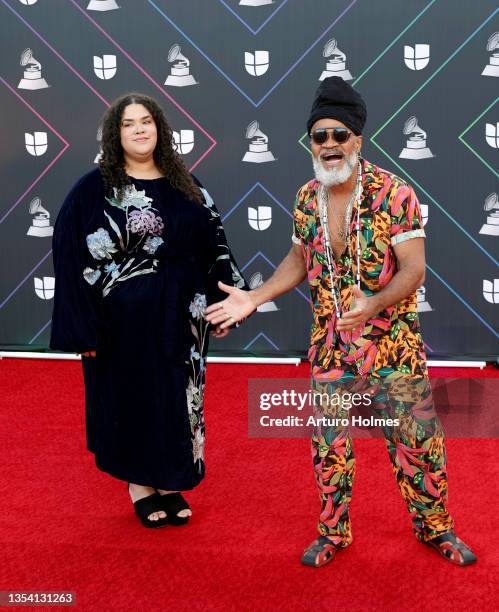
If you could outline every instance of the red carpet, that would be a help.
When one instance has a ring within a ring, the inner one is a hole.
[[[0,362],[2,489],[0,590],[63,590],[75,592],[79,610],[171,610],[175,611],[218,610],[407,610],[496,610],[499,567],[497,517],[499,440],[449,440],[450,505],[459,533],[480,558],[475,567],[453,567],[413,538],[407,514],[399,497],[382,440],[356,440],[357,472],[351,509],[355,540],[351,547],[339,553],[332,565],[316,570],[299,565],[302,548],[314,538],[319,505],[312,474],[308,440],[248,440],[246,404],[247,378],[308,376],[307,366],[209,366],[207,401],[207,479],[188,496],[195,514],[188,527],[145,530],[133,515],[124,484],[94,469],[93,457],[85,449],[82,382],[79,363],[7,360]]]

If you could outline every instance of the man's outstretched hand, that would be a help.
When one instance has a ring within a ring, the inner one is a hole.
[[[252,299],[249,292],[223,283],[219,281],[218,285],[221,290],[228,294],[228,297],[223,301],[212,304],[206,309],[205,318],[209,323],[217,326],[217,331],[222,331],[230,327],[243,320],[257,308],[257,306]]]

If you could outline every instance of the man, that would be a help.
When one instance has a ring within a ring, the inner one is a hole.
[[[419,205],[413,190],[401,179],[361,158],[362,132],[367,116],[366,106],[359,93],[339,77],[329,77],[318,88],[307,124],[315,177],[300,189],[295,202],[292,247],[271,278],[259,288],[249,292],[220,285],[229,295],[223,302],[211,305],[207,310],[207,320],[223,329],[246,317],[260,305],[296,287],[308,276],[313,312],[309,357],[312,370],[312,386],[317,389],[325,385],[341,393],[350,388],[368,388],[379,417],[398,416],[399,426],[382,426],[393,468],[403,498],[410,513],[416,538],[437,550],[447,561],[466,566],[476,560],[475,554],[454,534],[452,519],[446,510],[447,482],[443,431],[434,411],[416,305],[416,290],[423,283],[425,270],[424,233]],[[319,567],[332,560],[338,550],[350,544],[352,540],[348,510],[355,464],[348,427],[316,427],[312,441],[314,469],[322,503],[318,538],[304,551],[303,564]],[[345,410],[341,404],[327,416],[345,417]]]

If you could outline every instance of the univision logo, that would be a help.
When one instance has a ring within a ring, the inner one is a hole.
[[[38,297],[43,300],[49,300],[54,297],[55,289],[55,277],[45,277],[45,275],[42,279],[35,277],[34,280],[34,286],[35,292]]]
[[[109,54],[105,54],[101,56],[93,56],[93,62],[94,72],[99,79],[103,80],[107,80],[112,79],[115,75],[117,71],[117,59],[115,55]]]
[[[491,281],[483,279],[483,295],[486,301],[492,304],[499,304],[499,279],[495,279]]]
[[[493,148],[499,148],[499,121],[495,125],[490,123],[486,123],[486,142]]]
[[[180,133],[173,131],[173,134],[175,146],[178,152],[183,155],[190,153],[193,150],[195,142],[194,131],[192,130],[181,130]]]
[[[423,227],[427,224],[429,216],[429,206],[426,204],[420,204],[421,213],[422,215]]]
[[[257,208],[248,207],[248,222],[251,228],[257,231],[263,231],[267,229],[271,226],[272,220],[272,208],[269,206],[258,206]]]
[[[261,76],[267,72],[270,64],[270,56],[268,51],[259,50],[253,53],[249,52],[245,52],[244,56],[245,60],[245,68],[248,73],[253,76]]]
[[[25,133],[25,143],[26,149],[30,155],[35,156],[41,156],[47,151],[48,145],[48,140],[46,132],[35,132],[33,133]]]
[[[411,70],[416,71],[424,69],[428,65],[430,58],[430,44],[416,44],[412,47],[407,45],[404,46],[404,61],[406,66]]]

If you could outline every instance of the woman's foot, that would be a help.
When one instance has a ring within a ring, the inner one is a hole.
[[[182,525],[187,523],[192,513],[188,503],[178,491],[169,491],[157,489],[158,492],[161,497],[162,505],[168,516],[170,524]]]
[[[146,501],[136,506],[135,504],[140,501],[149,498],[151,503],[155,501],[157,494],[155,488],[129,483],[129,494],[136,510],[139,506],[143,510],[146,505]],[[167,516],[165,511],[161,509],[161,504],[156,504],[157,510],[146,515],[144,515],[146,520],[151,523],[157,523],[154,526],[165,523]]]

